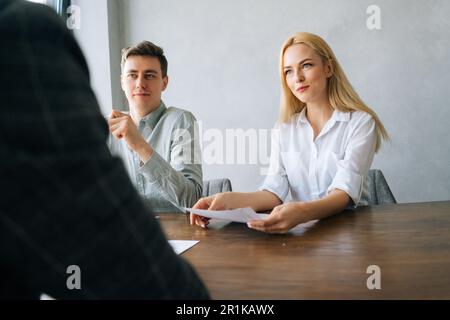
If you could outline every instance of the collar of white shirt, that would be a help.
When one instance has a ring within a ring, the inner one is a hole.
[[[339,121],[348,122],[350,119],[350,112],[343,112],[335,109],[331,117],[328,122],[330,123],[330,128],[335,122]],[[297,123],[297,127],[303,124],[309,123],[309,122],[306,116],[306,108],[307,107],[303,108],[298,117]]]

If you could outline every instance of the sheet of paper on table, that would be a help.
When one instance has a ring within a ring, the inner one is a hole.
[[[175,252],[178,255],[189,249],[198,243],[200,241],[192,240],[169,240],[169,244],[171,245]]]
[[[258,220],[265,219],[269,214],[257,214],[252,208],[248,207],[246,208],[242,208],[231,210],[221,210],[217,211],[213,210],[205,210],[199,209],[185,208],[186,211],[206,217],[230,221],[235,222],[246,223],[251,220]]]
[[[252,208],[248,207],[246,208],[241,208],[233,210],[221,210],[217,211],[213,210],[203,210],[201,209],[183,208],[188,212],[211,218],[235,222],[246,223],[251,220],[257,220],[266,219],[270,214],[259,214],[255,212]],[[313,220],[308,222],[300,224],[289,230],[298,232],[304,231],[309,228],[313,226],[317,223],[317,220]]]

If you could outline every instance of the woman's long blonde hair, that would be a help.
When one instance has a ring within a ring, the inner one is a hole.
[[[304,44],[312,48],[321,57],[324,62],[329,62],[332,70],[332,75],[328,80],[327,86],[329,101],[333,109],[345,112],[351,112],[355,110],[363,111],[369,113],[375,121],[377,129],[377,138],[375,150],[378,151],[381,144],[381,139],[389,140],[389,135],[375,112],[362,101],[351,85],[346,76],[329,45],[320,37],[314,34],[303,32],[295,34],[287,39],[282,47],[280,57],[281,100],[279,122],[286,122],[295,114],[301,112],[306,105],[293,95],[286,82],[284,71],[284,54],[287,48],[295,44]]]

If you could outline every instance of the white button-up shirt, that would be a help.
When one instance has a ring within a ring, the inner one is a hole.
[[[284,202],[289,192],[293,201],[309,201],[322,198],[335,189],[345,191],[351,198],[356,206],[368,204],[360,201],[362,194],[368,192],[364,182],[374,157],[377,136],[376,131],[376,123],[370,114],[361,111],[345,112],[335,110],[315,140],[313,130],[305,115],[306,107],[300,113],[293,116],[290,121],[277,125],[272,134],[272,148],[269,172],[260,190],[267,190],[275,194]]]

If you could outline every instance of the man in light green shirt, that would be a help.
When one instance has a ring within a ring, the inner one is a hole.
[[[149,203],[155,212],[166,212],[183,211],[182,207],[192,207],[202,194],[202,179],[201,156],[196,119],[190,112],[177,108],[171,107],[167,108],[161,99],[161,94],[166,88],[168,83],[167,68],[167,61],[161,48],[148,41],[144,41],[133,47],[122,49],[121,84],[128,101],[130,112],[126,113],[113,110],[108,122],[110,133],[108,140],[108,145],[112,153],[122,158],[132,181],[139,192]]]

